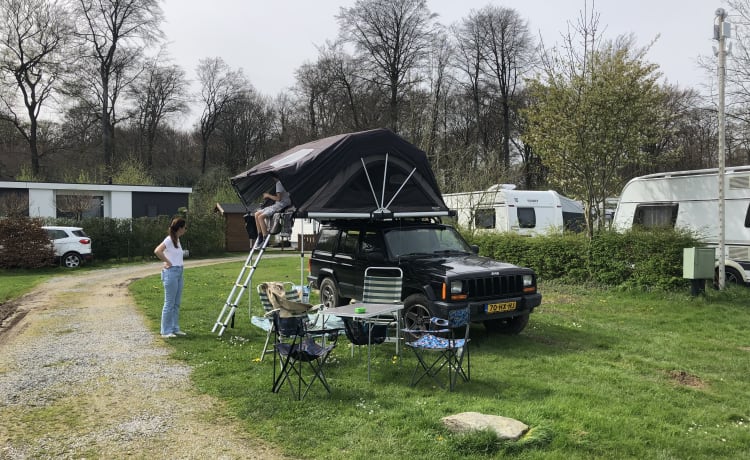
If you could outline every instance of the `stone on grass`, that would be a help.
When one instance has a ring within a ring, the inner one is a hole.
[[[483,414],[476,412],[465,412],[441,418],[443,423],[451,432],[462,433],[472,431],[489,429],[495,432],[500,439],[516,441],[527,432],[529,428],[526,424],[514,419],[501,416]]]

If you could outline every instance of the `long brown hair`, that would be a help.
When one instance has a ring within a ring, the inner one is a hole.
[[[169,227],[169,235],[172,241],[175,248],[179,247],[178,246],[178,242],[177,231],[182,228],[186,226],[186,220],[181,217],[175,217],[172,221]]]

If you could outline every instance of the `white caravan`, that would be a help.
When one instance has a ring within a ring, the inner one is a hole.
[[[512,232],[524,235],[555,233],[565,230],[581,231],[584,227],[584,213],[582,205],[578,202],[563,196],[552,190],[538,191],[514,190],[515,185],[497,184],[484,191],[444,194],[443,199],[449,208],[457,211],[457,220],[459,225],[474,230],[488,230]]]
[[[717,247],[719,238],[718,201],[719,189],[718,168],[700,170],[660,173],[637,177],[628,182],[623,189],[614,218],[613,227],[619,231],[630,229],[634,224],[645,227],[668,226],[692,230],[708,245]],[[725,167],[725,269],[727,282],[750,283],[750,166]]]

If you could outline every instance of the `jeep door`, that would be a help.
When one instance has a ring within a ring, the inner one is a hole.
[[[360,231],[359,229],[342,229],[340,234],[339,241],[334,257],[334,264],[341,297],[357,298],[357,286],[361,284],[363,280],[362,275],[358,275],[358,269],[355,263]]]

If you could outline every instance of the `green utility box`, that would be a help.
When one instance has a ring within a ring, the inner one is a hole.
[[[715,252],[715,248],[701,248],[693,247],[691,248],[684,248],[683,253],[683,278],[690,279],[714,279]]]

